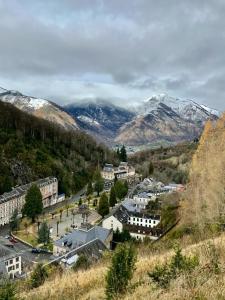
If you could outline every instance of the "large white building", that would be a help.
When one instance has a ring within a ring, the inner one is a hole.
[[[21,275],[22,271],[22,265],[21,256],[15,251],[11,248],[7,247],[4,243],[8,243],[1,240],[0,241],[0,278],[4,277],[4,276],[12,278],[12,279]]]
[[[126,162],[121,162],[119,166],[117,167],[115,167],[111,164],[106,164],[101,172],[102,177],[106,180],[114,180],[116,176],[119,179],[125,179],[136,176],[135,175],[135,169]]]
[[[106,216],[102,222],[102,227],[107,229],[111,229],[114,231],[119,230],[121,233],[124,228],[128,229],[131,235],[132,236],[138,239],[143,239],[147,237],[154,239],[160,235],[160,228],[155,229],[160,222],[160,215],[154,215],[144,214],[140,212],[136,212],[133,208],[129,209],[131,206],[126,203],[126,207],[123,204],[116,208],[107,216]]]
[[[11,192],[5,193],[0,196],[0,225],[4,225],[9,223],[15,209],[17,209],[20,214],[25,202],[26,193],[32,184],[36,184],[40,189],[42,196],[43,206],[44,208],[55,204],[62,201],[64,198],[62,197],[58,198],[58,182],[57,178],[53,177],[49,177],[47,178],[38,180],[38,181],[21,186],[14,188]]]

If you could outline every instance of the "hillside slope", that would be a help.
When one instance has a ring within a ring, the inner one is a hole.
[[[219,221],[223,223],[225,220],[225,145],[225,114],[215,123],[208,121],[201,137],[198,148],[193,158],[190,175],[190,182],[187,196],[188,200],[184,211],[185,215],[184,222],[188,223],[189,222],[199,225],[204,228],[207,224],[217,222]]]
[[[112,161],[113,155],[106,147],[99,145],[90,137],[86,134],[78,130],[74,131],[66,130],[56,124],[35,117],[20,110],[9,104],[0,101],[0,194],[11,189],[12,186],[23,184],[39,178],[50,176],[56,176],[59,180],[59,191],[68,194],[76,191],[85,185],[92,175],[98,164],[102,164],[106,161]]]
[[[128,293],[124,296],[120,295],[119,299],[124,300],[147,300],[154,300],[158,299],[163,300],[173,299],[180,300],[187,300],[202,299],[206,300],[219,299],[224,299],[225,293],[224,287],[225,273],[222,267],[220,272],[214,271],[213,263],[216,262],[213,256],[216,252],[218,256],[219,269],[225,262],[225,258],[223,249],[225,248],[225,236],[223,235],[213,240],[209,240],[186,247],[183,251],[186,255],[192,255],[196,254],[199,258],[200,262],[199,266],[194,270],[192,274],[188,273],[180,276],[176,279],[172,281],[170,287],[166,289],[157,288],[151,281],[148,274],[155,266],[169,260],[173,254],[173,250],[168,250],[157,254],[150,250],[145,250],[145,254],[141,253],[139,255],[133,280],[133,289],[129,289]],[[105,299],[105,277],[109,263],[105,262],[94,266],[90,270],[77,272],[69,271],[52,279],[37,289],[22,293],[23,297],[28,300],[82,300],[101,300]]]
[[[75,119],[68,114],[60,107],[54,103],[50,101],[29,96],[26,96],[17,91],[7,90],[0,87],[0,101],[13,104],[15,107],[40,118],[50,121],[61,126],[66,129],[79,129]]]

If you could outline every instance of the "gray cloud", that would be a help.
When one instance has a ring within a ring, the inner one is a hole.
[[[17,88],[24,92],[35,93],[39,96],[54,98],[61,104],[81,98],[120,98],[126,101],[135,101],[139,99],[151,97],[151,93],[169,92],[178,97],[191,98],[220,109],[225,109],[224,93],[225,63],[224,51],[225,47],[225,35],[223,31],[224,26],[225,2],[221,0],[179,0],[157,0],[116,0],[112,1],[96,0],[46,0],[23,0],[19,1],[13,0],[8,1],[0,0],[0,85],[10,88]]]

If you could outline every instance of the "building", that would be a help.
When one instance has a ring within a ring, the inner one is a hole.
[[[110,180],[111,181],[115,179],[116,176],[119,179],[127,179],[135,176],[135,169],[126,162],[121,162],[119,166],[117,167],[115,167],[111,164],[106,164],[101,172],[101,176],[106,180]]]
[[[149,202],[150,201],[154,201],[156,200],[156,196],[145,192],[143,192],[133,196],[133,199],[137,206],[138,206],[143,209],[145,209]]]
[[[13,188],[11,191],[0,196],[0,225],[4,225],[9,223],[15,209],[18,209],[18,213],[20,214],[22,210],[23,206],[25,202],[26,193],[32,184],[36,184],[40,189],[42,196],[43,206],[44,208],[55,204],[59,202],[63,201],[63,197],[58,198],[58,182],[57,178],[53,177],[46,177],[48,178],[38,180],[38,181],[21,186]]]
[[[160,216],[158,215],[153,215],[138,213],[133,213],[129,215],[128,224],[133,225],[134,225],[142,227],[152,228],[157,226],[160,222]]]
[[[115,207],[110,213],[110,214],[106,216],[102,222],[102,227],[107,229],[111,229],[116,232],[117,228],[121,233],[123,229],[123,224],[127,223],[129,216],[128,210],[122,205],[118,206],[120,207]]]
[[[114,180],[115,177],[114,172],[114,168],[112,164],[105,164],[105,165],[102,171],[101,172],[101,176],[106,180]]]
[[[22,265],[21,256],[16,252],[15,252],[13,248],[9,248],[10,245],[8,241],[4,241],[2,238],[0,241],[0,278],[4,277],[8,277],[13,279],[20,276],[22,273]]]
[[[103,219],[102,223],[102,227],[107,229],[111,229],[114,231],[119,230],[120,232],[125,228],[129,230],[130,234],[136,238],[141,238],[142,240],[145,236],[155,239],[160,230],[155,228],[160,222],[160,215],[151,215],[142,213],[140,209],[138,209],[129,202],[124,200],[121,205],[112,210],[110,214]]]
[[[94,243],[95,245],[101,243],[99,244],[104,244],[105,248],[110,248],[111,243],[113,234],[111,229],[106,229],[99,226],[95,226],[88,230],[82,229],[76,229],[69,234],[68,234],[56,241],[55,242],[53,248],[53,255],[56,256],[61,256],[71,252],[71,251],[88,245],[92,242],[97,242],[99,243]]]

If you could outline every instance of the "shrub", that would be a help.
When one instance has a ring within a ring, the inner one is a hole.
[[[199,263],[198,257],[196,256],[188,257],[184,255],[182,255],[181,250],[179,247],[176,250],[175,255],[174,255],[169,263],[166,263],[160,266],[156,266],[153,271],[148,273],[149,276],[155,284],[162,288],[167,288],[169,285],[171,280],[175,279],[180,275],[183,273],[188,273],[192,271]]]
[[[0,299],[5,300],[16,300],[20,299],[16,296],[16,287],[14,283],[10,281],[5,279],[6,280],[1,281],[0,286]]]
[[[76,271],[82,269],[86,270],[87,269],[90,267],[91,263],[87,256],[86,256],[83,254],[81,254],[76,262],[73,267],[73,270]]]
[[[48,276],[48,274],[45,268],[42,264],[37,264],[36,268],[34,270],[31,275],[30,282],[30,284],[32,288],[36,288],[43,284]]]
[[[126,245],[122,245],[118,246],[113,256],[111,266],[107,274],[106,279],[106,293],[107,299],[113,299],[114,297],[125,293],[128,287],[128,285],[133,276],[133,275],[135,268],[136,258],[137,260],[136,251],[135,249],[132,245],[128,244],[124,244]]]

